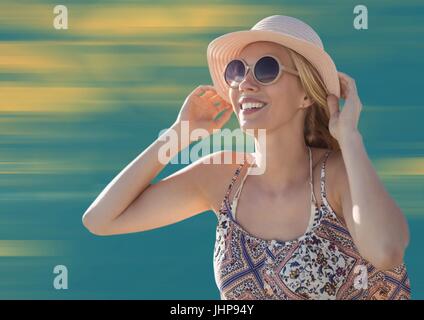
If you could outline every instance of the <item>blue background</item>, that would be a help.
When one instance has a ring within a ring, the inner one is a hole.
[[[106,237],[93,236],[81,225],[82,214],[111,179],[157,138],[160,131],[173,123],[186,96],[198,85],[211,83],[206,60],[206,49],[209,42],[223,33],[250,28],[263,17],[276,14],[296,16],[309,24],[320,34],[326,49],[334,59],[338,69],[352,76],[356,81],[363,108],[359,126],[370,158],[385,186],[406,215],[410,226],[411,240],[405,258],[411,281],[413,299],[424,299],[424,284],[422,248],[424,241],[424,148],[422,120],[424,116],[422,97],[424,6],[422,1],[345,1],[341,3],[333,1],[170,1],[61,1],[69,10],[69,30],[55,30],[52,25],[56,1],[20,1],[2,0],[0,7],[0,298],[41,299],[45,298],[186,299],[220,299],[214,280],[212,263],[216,218],[211,210],[176,224],[141,233]],[[66,265],[69,273],[69,290],[53,289],[53,267],[60,264]],[[356,4],[366,5],[369,12],[368,30],[355,30],[353,9]],[[156,179],[162,178],[179,169],[183,165],[168,165]],[[234,114],[225,127],[237,128]]]

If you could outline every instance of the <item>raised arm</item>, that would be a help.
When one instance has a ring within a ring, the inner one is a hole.
[[[168,142],[158,138],[122,170],[106,187],[84,213],[82,220],[85,227],[95,235],[107,235],[129,233],[143,231],[175,223],[211,208],[202,190],[199,186],[199,179],[205,170],[205,161],[210,155],[196,161],[155,184],[151,182],[166,165],[163,160],[159,158],[161,148]],[[171,148],[167,158],[171,159],[190,144],[189,137],[180,140],[183,120],[189,122],[190,132],[184,133],[189,135],[192,130],[201,128],[206,130],[210,133],[215,129],[221,128],[232,114],[232,108],[216,94],[215,89],[211,86],[199,86],[187,97],[174,124],[165,132],[161,136],[168,134],[171,130],[178,139],[178,146]],[[223,114],[218,119],[214,119],[222,110]]]
[[[335,97],[328,98],[331,116],[329,126],[331,134],[339,141],[341,152],[337,167],[337,183],[340,202],[342,206],[343,214],[348,228],[361,255],[379,269],[388,270],[402,263],[405,251],[409,243],[409,230],[406,218],[400,208],[389,194],[380,180],[371,163],[366,152],[361,135],[357,128],[362,105],[359,98],[354,80],[343,73],[339,73],[342,95],[345,100],[344,108],[340,111],[338,101]]]

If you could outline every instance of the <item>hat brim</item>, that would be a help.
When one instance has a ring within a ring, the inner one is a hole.
[[[243,30],[225,34],[215,39],[209,43],[207,50],[207,59],[210,73],[214,86],[219,94],[225,101],[230,102],[228,92],[229,88],[224,79],[224,71],[228,62],[237,57],[243,48],[250,43],[258,41],[268,41],[280,44],[295,51],[304,57],[316,68],[322,79],[329,93],[333,94],[340,99],[340,87],[338,75],[336,67],[331,57],[321,48],[313,44],[298,38],[276,32],[263,30]]]

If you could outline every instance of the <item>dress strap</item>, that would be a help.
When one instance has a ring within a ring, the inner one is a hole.
[[[240,165],[237,168],[234,173],[231,181],[228,187],[226,192],[225,197],[226,198],[228,199],[230,193],[232,189],[234,184],[238,177],[246,161],[245,162],[245,158]]]
[[[245,181],[250,172],[251,167],[249,167],[240,184],[234,196],[232,203],[232,209],[233,217],[235,220],[237,206],[239,197]]]
[[[320,179],[321,198],[321,200],[327,207],[328,205],[328,203],[326,195],[325,180],[325,176],[326,172],[325,168],[326,166],[326,162],[328,157],[331,152],[331,150],[330,150],[328,151],[327,151],[324,157],[324,159],[322,163]]]
[[[311,195],[311,200],[317,207],[317,203],[316,198],[314,193],[313,178],[313,169],[312,167],[313,163],[312,152],[310,147],[308,146],[309,155],[310,169],[310,179]]]
[[[235,200],[237,201],[240,195],[241,191],[242,188],[247,177],[248,173],[248,171],[243,177],[243,178],[235,194],[234,199]]]

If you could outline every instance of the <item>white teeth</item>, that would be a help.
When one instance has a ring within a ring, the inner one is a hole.
[[[242,103],[241,108],[242,110],[251,109],[259,109],[265,106],[267,104],[263,103],[256,103],[249,102],[245,103]]]

